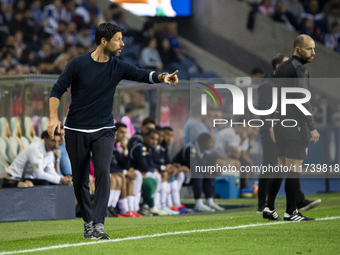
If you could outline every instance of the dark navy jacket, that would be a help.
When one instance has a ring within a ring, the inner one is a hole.
[[[91,53],[87,53],[71,60],[66,67],[60,76],[56,84],[53,86],[50,97],[55,97],[59,99],[67,90],[71,86],[72,101],[70,105],[68,114],[65,126],[69,128],[80,129],[95,129],[105,127],[110,127],[114,126],[112,112],[114,93],[119,82],[124,79],[147,83],[152,83],[159,82],[157,77],[161,72],[153,72],[150,70],[140,69],[133,65],[122,61],[115,57],[111,57],[108,62],[97,62],[92,59]]]

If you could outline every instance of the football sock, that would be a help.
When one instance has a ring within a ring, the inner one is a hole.
[[[275,209],[275,200],[278,192],[279,192],[283,178],[274,178],[270,180],[269,186],[268,197],[268,201],[267,205],[271,211]]]

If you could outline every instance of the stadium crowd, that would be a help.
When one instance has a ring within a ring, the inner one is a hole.
[[[311,36],[314,40],[324,44],[327,47],[339,53],[340,53],[340,0],[261,0],[257,0],[253,1],[249,0],[249,2],[254,10],[250,13],[258,12],[271,18],[275,21],[283,23],[290,29]],[[248,22],[248,26],[253,26],[250,18],[250,25]],[[254,18],[253,14],[249,16]]]
[[[141,67],[166,71],[170,73],[177,69],[181,70],[179,79],[188,79],[192,77],[217,77],[213,73],[204,74],[193,58],[187,55],[186,51],[182,49],[178,39],[177,22],[162,22],[146,21],[143,31],[135,31],[126,24],[124,13],[119,10],[118,5],[112,4],[104,13],[99,9],[95,0],[82,1],[70,0],[27,0],[0,0],[0,75],[7,74],[11,75],[20,74],[61,74],[67,64],[73,57],[95,50],[95,42],[94,37],[97,26],[103,22],[111,22],[125,29],[124,40],[125,47],[120,59]]]

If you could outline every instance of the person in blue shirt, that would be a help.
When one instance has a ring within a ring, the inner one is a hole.
[[[171,74],[140,69],[133,65],[122,61],[117,58],[120,54],[124,46],[121,35],[124,30],[111,23],[101,23],[98,28],[95,35],[97,47],[95,51],[76,57],[70,61],[52,89],[49,101],[50,117],[48,128],[49,135],[52,139],[55,128],[60,132],[60,125],[58,119],[58,109],[61,97],[71,86],[71,102],[65,125],[66,147],[71,163],[74,189],[84,222],[84,238],[103,239],[110,239],[104,229],[104,221],[109,197],[110,183],[109,171],[114,145],[115,128],[112,113],[113,101],[116,88],[120,81],[124,79],[147,83],[157,83],[161,82],[178,84],[177,70]],[[90,168],[90,152],[92,152],[94,161],[96,189],[94,197],[95,203],[92,207],[88,185]]]
[[[65,139],[65,130],[63,126],[61,125],[60,133],[61,135],[61,141],[59,146],[58,147],[58,152],[59,154],[57,159],[59,165],[58,174],[64,176],[72,176],[72,170],[70,160],[68,154],[66,150]]]

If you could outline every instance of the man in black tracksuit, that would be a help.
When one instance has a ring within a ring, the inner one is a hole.
[[[110,238],[104,231],[104,220],[109,197],[110,185],[110,177],[109,173],[114,144],[115,130],[112,113],[113,100],[116,87],[122,79],[148,83],[164,82],[168,84],[173,83],[178,84],[177,71],[172,74],[163,73],[140,69],[117,58],[120,54],[123,47],[122,34],[124,30],[111,23],[101,23],[96,31],[95,38],[97,46],[95,51],[76,57],[70,61],[52,89],[49,102],[50,112],[50,121],[48,127],[48,133],[53,140],[55,128],[60,132],[60,125],[58,119],[58,109],[61,97],[71,85],[72,101],[70,105],[65,127],[66,148],[71,161],[74,190],[84,221],[84,238],[103,239]],[[88,186],[90,167],[90,155],[92,151],[96,185],[94,208],[92,208]]]
[[[294,55],[288,60],[282,63],[276,71],[275,77],[284,79],[276,79],[275,82],[279,92],[278,101],[277,118],[281,120],[286,119],[293,119],[297,121],[296,127],[282,127],[280,122],[276,122],[274,126],[274,133],[278,151],[279,165],[286,166],[293,170],[286,174],[286,180],[285,187],[287,203],[286,212],[284,215],[284,220],[291,221],[302,221],[315,220],[301,215],[296,208],[296,203],[300,185],[299,179],[300,175],[299,171],[303,161],[307,157],[309,138],[308,129],[312,138],[309,140],[315,144],[319,139],[319,134],[315,128],[312,115],[306,115],[299,110],[294,104],[287,104],[285,116],[281,110],[281,96],[280,92],[282,87],[296,87],[309,89],[309,73],[304,65],[309,62],[313,61],[315,53],[315,44],[312,38],[306,35],[299,35],[294,42]],[[277,214],[274,206],[276,196],[279,190],[284,176],[279,175],[270,182],[267,207],[263,210],[263,217],[273,220],[281,220]],[[290,99],[298,99],[302,97],[301,93],[289,93],[287,97]],[[309,101],[302,105],[311,113],[313,110]]]
[[[274,118],[274,112],[273,114],[261,116],[261,118],[264,122],[264,125],[260,128],[260,132],[261,142],[263,150],[263,159],[262,164],[265,166],[277,166],[278,157],[273,128],[270,122],[264,120]],[[288,57],[280,53],[272,59],[273,75],[269,74],[263,75],[262,82],[258,89],[258,105],[257,109],[261,110],[265,110],[269,109],[272,105],[272,92],[274,85],[273,79],[275,74],[276,70],[281,63],[289,59]],[[262,213],[266,205],[270,179],[271,176],[269,172],[260,174],[258,189],[258,207],[257,212],[258,214]],[[321,201],[320,199],[313,201],[306,200],[303,193],[299,190],[297,201],[297,207],[299,211],[309,210],[317,206]]]

